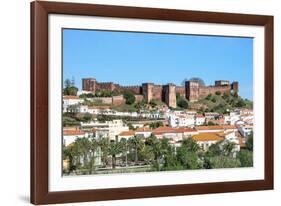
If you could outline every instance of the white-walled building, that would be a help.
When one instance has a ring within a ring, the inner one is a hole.
[[[107,137],[111,139],[111,140],[115,140],[115,137],[124,131],[129,131],[129,127],[121,120],[111,120],[113,121],[100,122],[96,121],[92,121],[88,123],[85,123],[81,122],[81,127],[84,128],[95,128],[96,130],[96,137],[98,138],[102,138]]]
[[[74,128],[64,128],[63,133],[63,142],[64,146],[67,146],[74,142],[78,138],[89,137],[89,133],[87,133],[81,130],[77,127],[72,127]]]
[[[68,112],[68,108],[71,106],[75,105],[79,105],[78,104],[83,102],[83,99],[81,99],[77,96],[63,96],[63,112]]]
[[[204,124],[206,120],[204,116],[200,114],[197,114],[195,117],[195,124],[196,126],[203,125],[204,125]]]
[[[253,125],[239,125],[238,130],[243,137],[246,137],[250,135],[253,131]]]
[[[193,127],[195,124],[195,120],[194,116],[186,115],[170,115],[168,120],[170,128],[171,127]]]

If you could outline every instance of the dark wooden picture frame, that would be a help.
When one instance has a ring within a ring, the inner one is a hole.
[[[273,189],[274,180],[273,175],[273,84],[273,16],[239,14],[207,12],[176,10],[164,9],[98,5],[70,3],[48,2],[35,1],[31,3],[31,203],[36,204],[63,203],[73,202],[106,200],[169,196],[199,194],[214,193],[231,192]],[[125,188],[84,190],[74,191],[49,192],[48,187],[48,14],[86,15],[90,16],[113,17],[123,18],[144,19],[213,23],[265,26],[265,49],[264,53],[265,61],[265,75],[264,79],[265,91],[265,100],[264,104],[265,110],[265,143],[264,147],[265,155],[264,161],[265,171],[265,180],[240,181],[209,183],[156,186]]]

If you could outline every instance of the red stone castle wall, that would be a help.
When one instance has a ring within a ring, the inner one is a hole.
[[[181,86],[176,86],[176,93],[180,94],[180,96],[185,97],[185,87]]]
[[[231,87],[230,85],[226,85],[224,86],[211,86],[203,87],[199,87],[199,97],[202,98],[210,94],[214,94],[219,91],[220,92],[222,93],[220,94],[227,93],[231,92]]]

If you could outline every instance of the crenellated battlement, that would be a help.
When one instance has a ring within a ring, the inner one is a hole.
[[[178,93],[180,96],[185,97],[190,101],[196,101],[200,98],[202,98],[210,94],[214,94],[217,92],[225,93],[234,92],[238,92],[239,86],[239,82],[234,82],[230,83],[229,81],[225,80],[216,80],[214,85],[206,86],[200,86],[198,81],[186,81],[184,86],[177,86],[173,83],[169,83],[164,85],[162,85],[151,83],[144,83],[141,85],[134,85],[124,86],[110,82],[99,82],[94,78],[86,78],[82,80],[82,89],[86,91],[90,91],[94,93],[99,90],[104,90],[117,91],[123,93],[129,91],[137,95],[142,95],[144,100],[148,102],[154,99],[165,102],[168,106],[172,107],[176,107],[176,94]]]

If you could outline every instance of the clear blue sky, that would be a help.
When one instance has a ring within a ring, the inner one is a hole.
[[[252,99],[253,69],[253,38],[222,37],[191,35],[160,34],[148,33],[120,32],[85,30],[81,30],[63,29],[63,79],[75,77],[75,83],[78,88],[81,88],[81,78],[88,77],[93,77],[100,81],[110,81],[124,85],[139,85],[145,82],[153,82],[158,84],[173,83],[179,86],[185,78],[199,77],[203,79],[207,85],[214,84],[214,80],[220,80],[239,81],[240,90],[239,93],[244,98]]]

